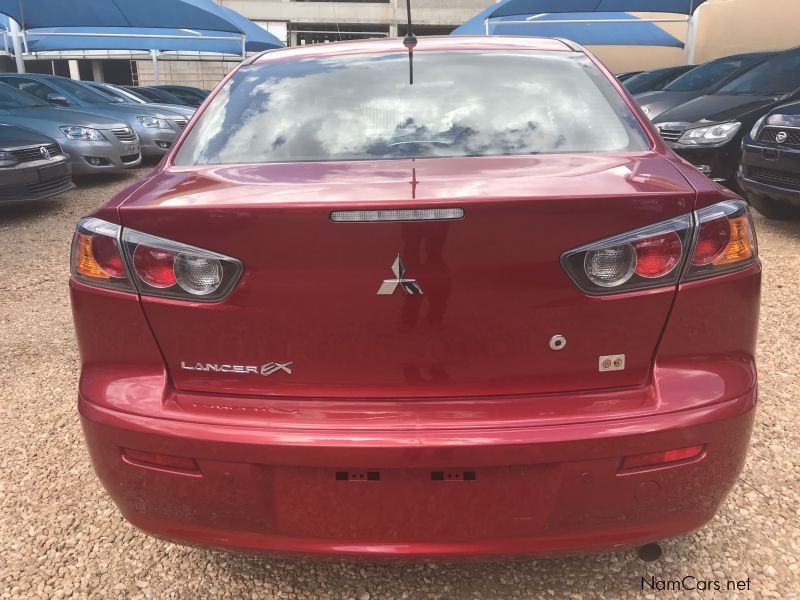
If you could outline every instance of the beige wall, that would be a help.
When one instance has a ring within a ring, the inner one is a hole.
[[[711,59],[741,52],[764,50],[780,50],[800,45],[800,0],[708,0],[699,10],[698,36],[694,62],[699,64]],[[686,63],[686,54],[684,50],[669,48],[597,46],[589,48],[615,72],[647,69]],[[664,24],[663,28],[682,40],[686,37],[687,27],[682,24]],[[639,13],[640,16],[665,17],[661,15]]]

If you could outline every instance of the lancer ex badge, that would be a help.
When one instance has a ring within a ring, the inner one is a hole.
[[[415,279],[408,279],[404,278],[407,268],[405,263],[399,253],[391,267],[391,269],[396,278],[383,281],[377,293],[379,295],[393,295],[396,289],[400,286],[408,295],[420,295],[424,293]]]
[[[213,372],[217,373],[248,374],[268,376],[281,371],[291,375],[292,373],[291,365],[295,362],[291,361],[285,363],[271,362],[259,366],[255,365],[221,364],[217,363],[188,363],[185,361],[181,361],[181,369],[192,371]]]

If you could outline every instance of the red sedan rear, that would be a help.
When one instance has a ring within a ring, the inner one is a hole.
[[[159,168],[79,224],[73,246],[71,296],[82,361],[78,406],[96,473],[126,518],[145,531],[177,540],[274,553],[396,558],[550,554],[638,545],[697,529],[712,518],[743,466],[756,402],[755,344],[761,271],[747,205],[675,157],[609,73],[583,49],[546,38],[422,38],[411,57],[397,39],[276,50],[246,62],[216,89]]]

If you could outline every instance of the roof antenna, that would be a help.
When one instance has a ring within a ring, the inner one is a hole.
[[[407,8],[407,32],[403,40],[404,46],[408,49],[409,57],[409,69],[410,85],[413,85],[413,50],[417,44],[417,39],[412,28],[411,5],[411,0],[406,0]]]

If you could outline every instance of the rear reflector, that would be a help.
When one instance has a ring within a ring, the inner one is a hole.
[[[626,457],[623,461],[621,470],[626,470],[671,463],[683,461],[698,457],[704,451],[704,445],[696,445],[696,446],[631,456]]]
[[[330,214],[331,220],[335,222],[371,222],[396,221],[450,220],[461,219],[464,215],[464,210],[460,208],[443,208],[441,209],[418,209],[396,210],[352,211],[335,211]]]
[[[125,448],[122,451],[122,456],[124,461],[132,465],[158,468],[199,474],[199,470],[196,461],[191,458],[167,455]]]

